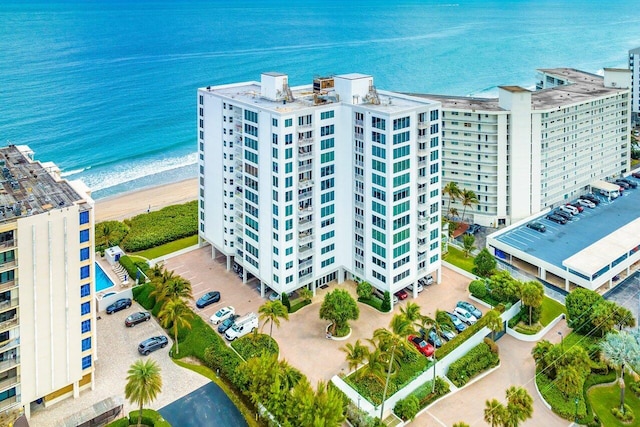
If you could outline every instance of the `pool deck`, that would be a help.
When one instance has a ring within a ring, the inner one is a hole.
[[[97,296],[102,296],[106,293],[111,292],[118,292],[123,289],[129,287],[131,283],[131,281],[129,285],[123,285],[122,283],[113,270],[112,266],[108,262],[105,258],[96,256],[95,261],[102,269],[109,278],[114,285],[114,286],[100,290],[95,292]]]

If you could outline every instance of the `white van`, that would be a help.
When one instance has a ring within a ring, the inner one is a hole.
[[[243,317],[236,320],[235,324],[225,332],[225,337],[228,341],[232,341],[236,339],[246,335],[254,330],[259,327],[258,316],[252,312]]]

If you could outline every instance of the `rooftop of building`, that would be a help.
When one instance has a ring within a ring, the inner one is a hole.
[[[640,54],[640,47],[635,48],[630,50],[629,51],[630,56],[632,54]]]
[[[609,88],[604,86],[604,77],[594,74],[570,68],[555,68],[553,69],[539,69],[538,71],[545,74],[555,76],[571,82],[570,84],[560,85],[554,87],[532,91],[517,85],[507,85],[498,87],[509,92],[531,92],[532,110],[546,110],[560,108],[570,104],[585,102],[598,97],[617,93],[622,89],[613,87]],[[442,103],[443,108],[452,109],[490,111],[505,111],[499,104],[499,98],[481,98],[411,93],[410,95],[423,98],[436,100]],[[609,71],[620,72],[629,70],[623,69],[606,69]]]
[[[46,212],[52,209],[72,205],[80,201],[84,200],[68,182],[59,177],[59,169],[52,163],[43,163],[33,160],[33,152],[26,146],[9,145],[0,149],[0,169],[2,169],[2,177],[0,177],[0,223],[21,217]]]
[[[547,219],[543,216],[535,220],[544,224],[547,232],[541,233],[527,227],[524,223],[496,236],[496,240],[508,246],[554,265],[562,269],[568,267],[587,275],[594,274],[632,248],[640,244],[640,221],[640,211],[637,207],[640,202],[640,188],[625,190],[622,196],[610,201],[602,196],[597,196],[602,203],[592,209],[585,207],[583,212],[575,216],[565,225],[557,224]],[[640,183],[640,181],[630,176],[626,178]]]
[[[211,92],[230,99],[234,99],[246,104],[253,104],[257,107],[277,112],[281,114],[303,110],[312,107],[318,107],[329,104],[336,104],[342,101],[333,87],[314,91],[314,84],[291,87],[291,98],[287,99],[286,95],[282,93],[282,98],[277,100],[265,98],[261,94],[261,83],[254,81],[201,88],[200,90]],[[376,89],[365,97],[358,99],[357,104],[371,109],[389,114],[422,105],[429,100],[411,99],[409,95]],[[347,80],[356,80],[372,76],[358,73],[350,73],[336,76],[320,78],[324,80],[339,78]],[[261,74],[273,77],[287,76],[286,74],[270,72]]]

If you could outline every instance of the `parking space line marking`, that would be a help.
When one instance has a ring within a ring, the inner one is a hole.
[[[437,417],[431,412],[429,411],[426,412],[438,423],[442,426],[445,427],[447,427],[448,426],[444,423]]]

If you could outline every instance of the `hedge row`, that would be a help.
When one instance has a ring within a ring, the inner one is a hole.
[[[568,420],[574,420],[576,416],[576,407],[574,397],[566,398],[561,391],[558,390],[553,381],[549,379],[546,375],[537,374],[536,377],[536,382],[541,394],[546,402],[551,405],[552,411],[559,415],[559,416]],[[580,395],[578,406],[578,410],[577,414],[579,419],[586,417],[586,409],[584,397]]]
[[[142,425],[157,427],[171,427],[171,424],[165,420],[159,412],[149,409],[142,409],[142,417],[141,421]],[[139,410],[134,410],[129,413],[129,417],[120,418],[106,425],[106,427],[127,427],[131,425],[137,425]]]
[[[450,365],[446,376],[458,387],[462,387],[471,379],[482,372],[498,365],[499,361],[498,355],[492,351],[491,347],[487,343],[483,342],[472,349],[462,357]]]
[[[254,337],[252,336],[248,339],[244,339],[234,340],[230,345],[246,360],[247,360],[253,357],[258,357],[264,352],[271,354],[279,354],[279,347],[276,341],[271,336],[260,334]]]
[[[458,347],[470,337],[477,333],[481,329],[486,326],[488,317],[485,313],[475,324],[468,327],[451,340],[443,344],[440,348],[436,349],[436,356],[439,360],[443,358],[454,350]],[[501,305],[494,308],[499,314],[505,308]]]
[[[428,381],[421,386],[404,399],[397,402],[394,408],[394,412],[396,415],[404,420],[413,419],[419,411],[427,406],[450,391],[449,384],[440,377],[436,377],[435,388],[432,381]]]

